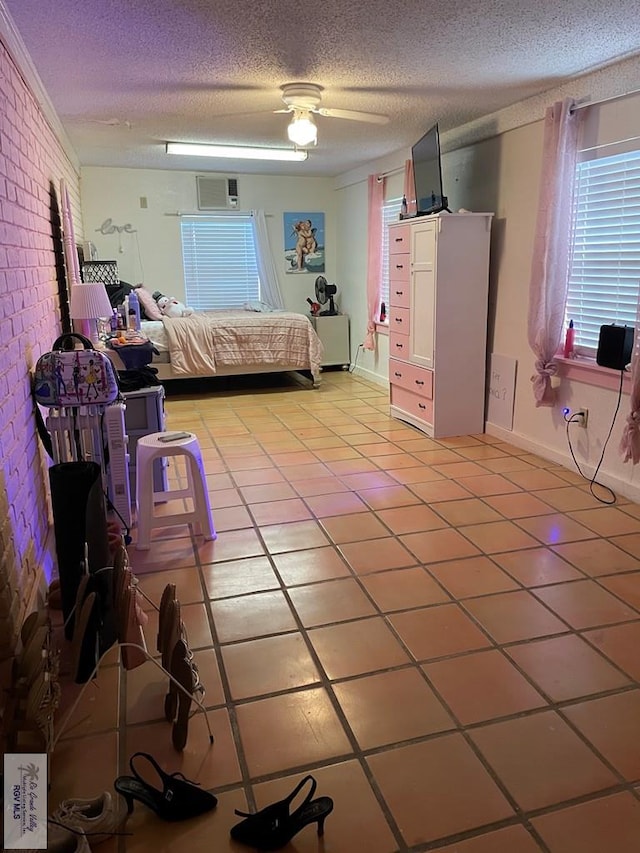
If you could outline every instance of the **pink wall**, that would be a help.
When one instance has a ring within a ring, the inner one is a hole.
[[[39,446],[30,391],[30,372],[39,355],[49,349],[61,328],[61,308],[58,293],[62,244],[58,228],[54,223],[58,207],[60,179],[65,177],[75,210],[79,210],[79,177],[4,45],[0,42],[0,269],[0,539],[0,660],[14,648],[16,633],[37,588],[50,564],[50,543],[47,495],[47,457]]]

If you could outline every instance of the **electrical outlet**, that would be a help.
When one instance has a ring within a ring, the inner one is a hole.
[[[582,428],[586,428],[588,423],[588,409],[584,408],[577,408],[573,413],[572,418],[573,422]]]

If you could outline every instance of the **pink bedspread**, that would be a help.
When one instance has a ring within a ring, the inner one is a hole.
[[[322,345],[306,315],[289,312],[260,313],[242,310],[199,312],[185,318],[164,318],[163,323],[168,339],[172,369],[174,373],[186,376],[214,375],[222,366],[246,366],[249,374],[252,367],[266,366],[310,370],[315,381],[319,381],[321,360],[323,355]]]

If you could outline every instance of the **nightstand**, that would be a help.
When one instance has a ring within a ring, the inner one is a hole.
[[[310,320],[323,345],[324,351],[322,366],[342,366],[346,371],[350,363],[350,345],[349,316],[344,314],[337,315],[311,316]]]

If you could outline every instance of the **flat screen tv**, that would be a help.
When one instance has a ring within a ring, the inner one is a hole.
[[[448,200],[443,194],[442,177],[438,123],[431,127],[412,148],[412,157],[414,174],[416,207],[416,215],[426,215],[448,210]]]

